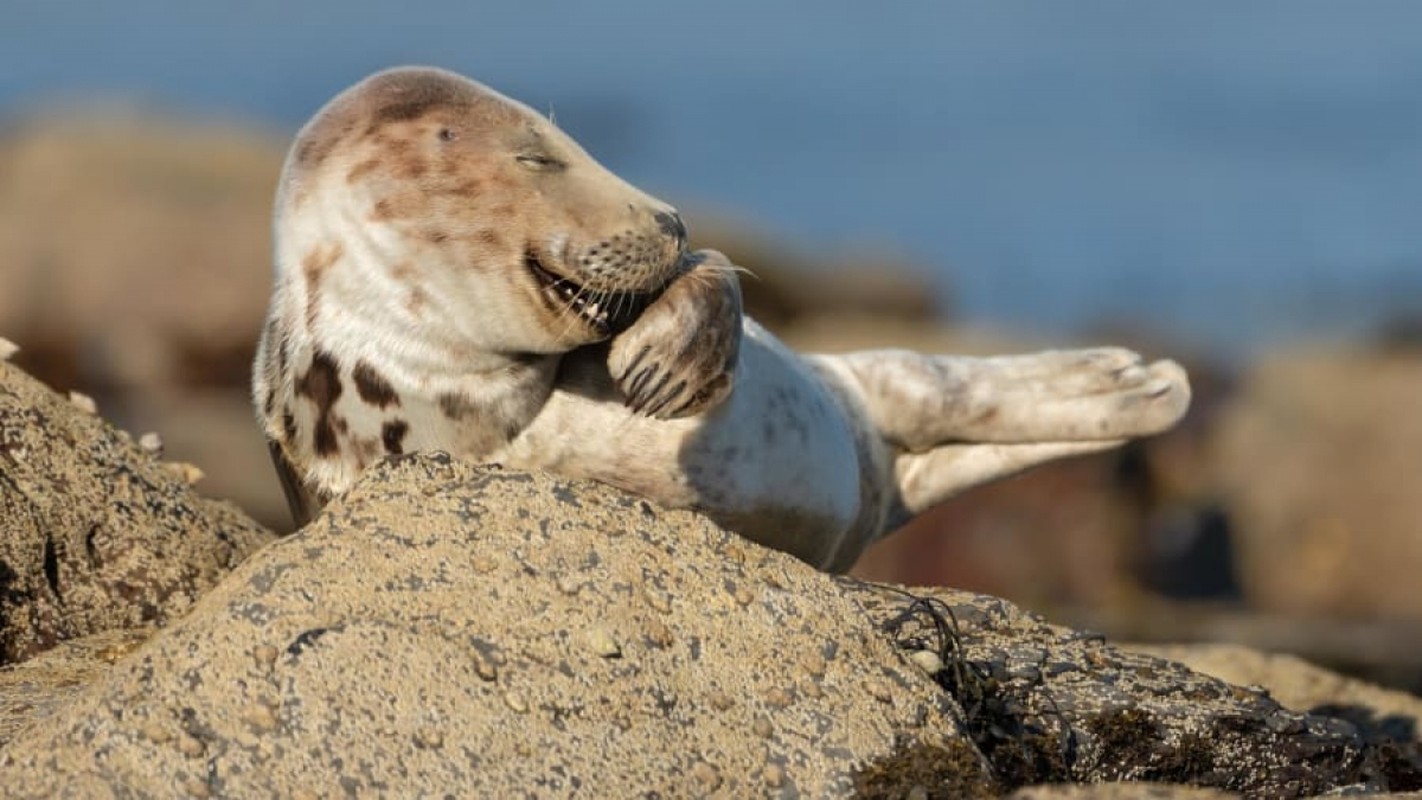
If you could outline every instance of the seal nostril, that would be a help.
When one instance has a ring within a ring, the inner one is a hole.
[[[687,238],[687,231],[683,222],[679,215],[674,212],[664,212],[658,211],[653,215],[660,229],[665,235],[675,238],[679,244],[684,244]]]

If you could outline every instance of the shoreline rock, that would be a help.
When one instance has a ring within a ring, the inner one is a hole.
[[[1110,646],[1100,636],[1053,625],[998,598],[949,589],[908,589],[824,574],[726,532],[693,512],[664,510],[610,487],[459,462],[437,453],[383,461],[307,528],[277,541],[227,505],[197,500],[178,475],[119,433],[6,365],[0,365],[0,484],[0,501],[23,506],[28,548],[24,575],[70,591],[0,598],[18,662],[0,671],[0,796],[106,795],[323,796],[346,792],[586,795],[980,797],[1020,790],[1023,797],[1220,796],[1210,790],[1277,797],[1422,788],[1422,757],[1413,728],[1377,725],[1344,709],[1308,714],[1286,708],[1264,691],[1201,675],[1178,663]],[[128,526],[116,560],[74,561],[68,537],[119,516]],[[1360,703],[1366,695],[1339,691],[1339,700]]]
[[[159,462],[120,431],[39,383],[12,364],[0,362],[0,665],[22,661],[62,641],[89,634],[147,624],[160,624],[183,614],[194,600],[244,557],[275,537],[231,504],[201,498],[189,487],[183,470]]]

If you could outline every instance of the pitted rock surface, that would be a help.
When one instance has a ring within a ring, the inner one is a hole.
[[[1417,778],[1415,745],[1370,740],[1344,719],[1289,712],[1261,691],[1231,685],[1168,661],[1107,646],[1100,638],[1051,625],[996,598],[943,589],[907,590],[828,576],[723,531],[692,512],[668,512],[608,487],[466,464],[435,454],[382,463],[309,527],[256,553],[172,625],[126,656],[133,638],[74,642],[0,673],[0,721],[10,733],[0,745],[0,797],[86,795],[267,797],[351,794],[506,796],[760,796],[975,797],[1048,782],[1109,783],[1067,791],[1037,787],[1024,797],[1212,796],[1158,784],[1191,784],[1258,797],[1300,797],[1333,790],[1408,789]]]
[[[250,552],[274,537],[231,505],[198,497],[177,471],[158,462],[124,434],[9,364],[0,360],[0,665],[18,662],[69,638],[167,620],[184,612],[198,596]]]
[[[999,780],[1007,786],[1064,782],[1141,781],[1193,785],[1269,797],[1308,797],[1346,785],[1370,791],[1422,788],[1422,750],[1415,738],[1386,741],[1363,735],[1346,715],[1305,714],[1285,708],[1262,689],[1241,687],[1193,671],[1179,663],[1108,645],[1100,636],[1052,625],[999,599],[944,588],[904,589],[845,581],[874,619],[886,624],[903,649],[937,651],[946,666],[937,679],[962,704],[967,732],[993,764]],[[948,621],[947,634],[935,619]]]
[[[107,631],[63,642],[24,662],[0,668],[0,749],[15,738],[20,730],[50,717],[89,684],[101,678],[112,664],[144,642],[154,632],[147,627]]]
[[[48,796],[69,786],[107,786],[142,795],[285,796],[377,792],[414,796],[457,788],[464,796],[582,795],[844,795],[853,791],[855,767],[909,746],[958,755],[956,784],[966,795],[987,784],[986,764],[958,733],[952,700],[867,624],[855,602],[832,581],[787,556],[756,547],[688,512],[667,512],[607,487],[471,467],[436,455],[383,464],[310,526],[251,557],[179,622],[118,664],[65,709],[0,753],[11,796]]]

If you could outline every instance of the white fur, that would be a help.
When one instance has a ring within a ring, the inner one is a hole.
[[[700,509],[727,527],[823,569],[846,570],[871,542],[915,514],[972,486],[1060,457],[1101,450],[1172,426],[1189,406],[1189,381],[1173,361],[1146,365],[1132,352],[1116,348],[979,359],[876,350],[837,356],[797,356],[753,321],[737,322],[738,302],[707,331],[743,329],[731,394],[709,411],[680,419],[652,419],[630,410],[600,350],[584,347],[600,338],[572,315],[551,312],[521,260],[524,246],[540,247],[562,276],[585,286],[600,280],[623,292],[661,285],[679,268],[681,240],[651,222],[671,210],[602,169],[567,137],[523,107],[457,76],[425,70],[380,74],[338,98],[304,129],[300,141],[321,135],[321,120],[350,111],[368,93],[447,81],[492,111],[469,124],[519,126],[571,164],[564,177],[519,177],[513,149],[478,168],[527,181],[567,180],[568,184],[537,183],[538,223],[519,220],[519,240],[471,261],[467,251],[432,245],[372,213],[380,185],[347,178],[366,144],[347,144],[316,168],[288,161],[276,212],[276,291],[254,374],[254,392],[266,432],[306,485],[326,497],[345,491],[378,452],[382,426],[396,419],[408,425],[402,451],[440,449],[459,456],[604,481],[670,506]],[[318,351],[335,359],[342,393],[326,412],[344,425],[339,454],[314,453],[311,433],[322,409],[296,387],[311,376]],[[374,368],[399,397],[398,408],[379,408],[358,398],[351,372],[359,362]],[[459,206],[416,221],[466,228],[481,208]],[[635,256],[604,262],[608,237],[624,237]],[[479,410],[464,419],[448,411],[446,395],[455,395]],[[401,122],[410,142],[433,149],[425,129]],[[304,261],[335,252],[316,279],[308,276]],[[280,417],[293,413],[299,435],[286,437]],[[289,364],[278,370],[276,348],[284,347]],[[561,215],[559,191],[576,210]],[[311,279],[319,282],[318,298],[307,296]],[[416,312],[408,302],[414,292],[424,299]],[[467,162],[443,161],[447,173]]]

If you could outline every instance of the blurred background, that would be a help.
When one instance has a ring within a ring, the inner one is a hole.
[[[752,312],[798,348],[825,350],[892,345],[970,354],[1116,342],[1187,362],[1196,386],[1196,406],[1180,430],[1113,454],[1056,464],[971,493],[927,515],[865,556],[859,575],[914,584],[944,583],[1003,595],[1059,620],[1138,640],[1223,640],[1288,651],[1415,691],[1422,690],[1422,224],[1422,5],[1407,0],[1160,3],[1120,0],[1073,4],[957,1],[805,4],[751,0],[682,5],[636,0],[557,4],[538,0],[191,4],[183,2],[0,2],[0,334],[24,347],[17,361],[58,389],[93,395],[103,414],[131,432],[159,431],[171,458],[199,465],[206,493],[231,499],[274,528],[290,524],[244,393],[269,283],[269,200],[289,136],[330,96],[373,70],[401,63],[430,63],[466,73],[549,113],[614,171],[682,208],[698,245],[719,247],[758,275],[744,282]]]

